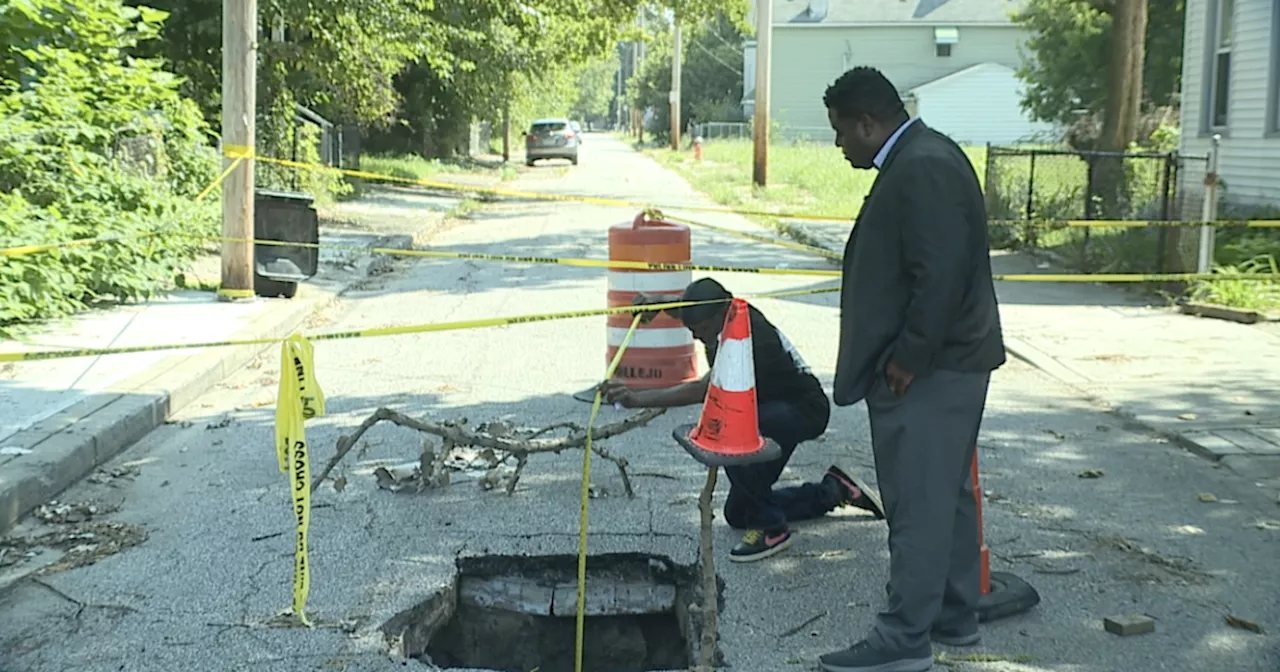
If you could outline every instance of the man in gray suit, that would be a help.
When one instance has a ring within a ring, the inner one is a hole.
[[[866,399],[879,487],[889,527],[890,575],[887,605],[866,637],[848,649],[820,656],[821,666],[830,672],[919,672],[932,667],[931,641],[965,647],[979,642],[977,612],[980,564],[976,505],[969,477],[991,373],[1006,361],[990,263],[983,195],[971,161],[953,141],[908,115],[895,87],[877,69],[861,67],[845,72],[823,96],[838,145],[853,168],[879,170],[858,216],[844,252],[839,351],[833,399],[841,407]]]

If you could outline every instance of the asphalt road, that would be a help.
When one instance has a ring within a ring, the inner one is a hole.
[[[313,630],[270,627],[272,617],[290,604],[292,563],[291,517],[286,477],[277,470],[271,427],[279,362],[269,359],[234,376],[116,461],[120,476],[77,486],[62,499],[121,504],[103,518],[145,528],[145,542],[91,565],[24,582],[0,601],[0,669],[10,672],[141,670],[376,670],[423,666],[391,657],[379,626],[425,599],[450,580],[458,554],[574,554],[581,452],[532,456],[514,497],[479,488],[476,477],[457,473],[448,488],[414,495],[379,490],[371,472],[378,464],[416,461],[422,437],[409,430],[379,426],[334,473],[347,481],[341,492],[327,484],[315,494],[311,530]],[[1029,614],[985,626],[983,651],[994,663],[950,663],[960,669],[1074,672],[1222,670],[1272,672],[1280,668],[1279,532],[1266,523],[1280,514],[1249,482],[1158,440],[1133,433],[1026,364],[1013,360],[996,374],[980,446],[993,570],[1016,572],[1039,588],[1044,602]],[[381,406],[436,420],[507,421],[524,427],[586,421],[588,406],[568,397],[602,375],[605,355],[604,320],[588,319],[316,344],[317,376],[328,397],[328,416],[309,422],[315,471],[333,455],[338,437]],[[887,567],[885,526],[851,511],[800,527],[792,550],[763,564],[731,565],[724,557],[736,536],[717,525],[717,563],[726,586],[721,645],[735,670],[811,670],[819,653],[844,647],[862,635],[883,598]],[[602,307],[607,286],[604,270],[467,261],[404,260],[315,320],[316,332]],[[697,418],[689,408],[607,442],[608,448],[632,461],[637,498],[627,499],[612,465],[595,460],[590,550],[655,553],[692,564],[697,554],[696,494],[706,473],[670,440],[671,427]],[[494,204],[433,236],[440,249],[539,256],[604,257],[607,227],[635,216],[628,210],[558,203]],[[697,199],[686,184],[613,139],[592,134],[575,169],[533,169],[513,187],[680,202]],[[757,302],[829,384],[836,353],[835,295]],[[838,409],[826,437],[801,447],[784,478],[813,479],[834,462],[874,480],[864,408]],[[755,266],[824,266],[801,253],[694,230],[696,261]],[[739,294],[820,286],[806,279],[724,274],[720,279]],[[1155,633],[1125,639],[1102,631],[1102,618],[1138,612],[1157,618]],[[1226,624],[1227,615],[1259,624],[1264,635]],[[719,216],[714,223],[747,228],[740,220]],[[624,417],[610,408],[602,421]]]

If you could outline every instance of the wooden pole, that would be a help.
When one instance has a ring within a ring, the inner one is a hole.
[[[766,185],[767,177],[770,113],[771,51],[772,17],[772,0],[757,0],[755,93],[753,134],[754,146],[753,179],[755,185],[761,187]]]
[[[680,103],[681,99],[681,79],[682,39],[678,18],[674,28],[672,64],[672,79],[670,96],[671,118],[671,150],[679,150],[681,127]]]
[[[699,648],[697,672],[714,672],[716,665],[716,650],[718,642],[718,611],[719,589],[715,566],[712,530],[712,522],[714,515],[712,508],[712,499],[717,481],[718,467],[709,467],[707,477],[699,499],[700,523],[700,562],[702,583],[700,604],[702,619],[702,627]]]
[[[255,143],[256,77],[257,49],[257,0],[223,0],[222,142],[225,153],[239,154],[253,151]],[[242,158],[236,169],[229,174],[223,184],[223,233],[225,237],[251,241],[254,236],[254,161]],[[254,295],[254,245],[250,242],[223,242],[221,258],[221,287],[218,293],[221,300],[253,299]],[[224,168],[236,159],[225,157]]]
[[[504,103],[502,122],[503,141],[502,143],[503,151],[503,162],[506,163],[510,161],[510,117],[509,102]]]

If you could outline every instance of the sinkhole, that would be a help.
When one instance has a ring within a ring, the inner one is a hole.
[[[414,611],[413,623],[402,623],[406,635],[404,653],[443,668],[491,670],[497,672],[573,672],[574,666],[577,596],[577,560],[575,556],[488,556],[458,559],[455,581]],[[595,672],[644,672],[688,669],[697,659],[701,633],[700,580],[697,566],[682,566],[665,557],[639,553],[593,555],[587,560],[583,668]],[[723,603],[723,582],[717,579],[718,602]],[[723,661],[720,650],[716,651],[717,662]]]

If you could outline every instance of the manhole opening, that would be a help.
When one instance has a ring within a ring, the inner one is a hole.
[[[406,652],[440,667],[491,670],[501,672],[570,672],[574,669],[577,593],[575,556],[514,557],[509,555],[459,559],[457,582],[429,613],[418,650]],[[594,672],[644,672],[688,669],[696,658],[700,632],[698,576],[696,568],[678,565],[667,558],[642,554],[614,554],[589,557],[586,584],[583,667]]]

